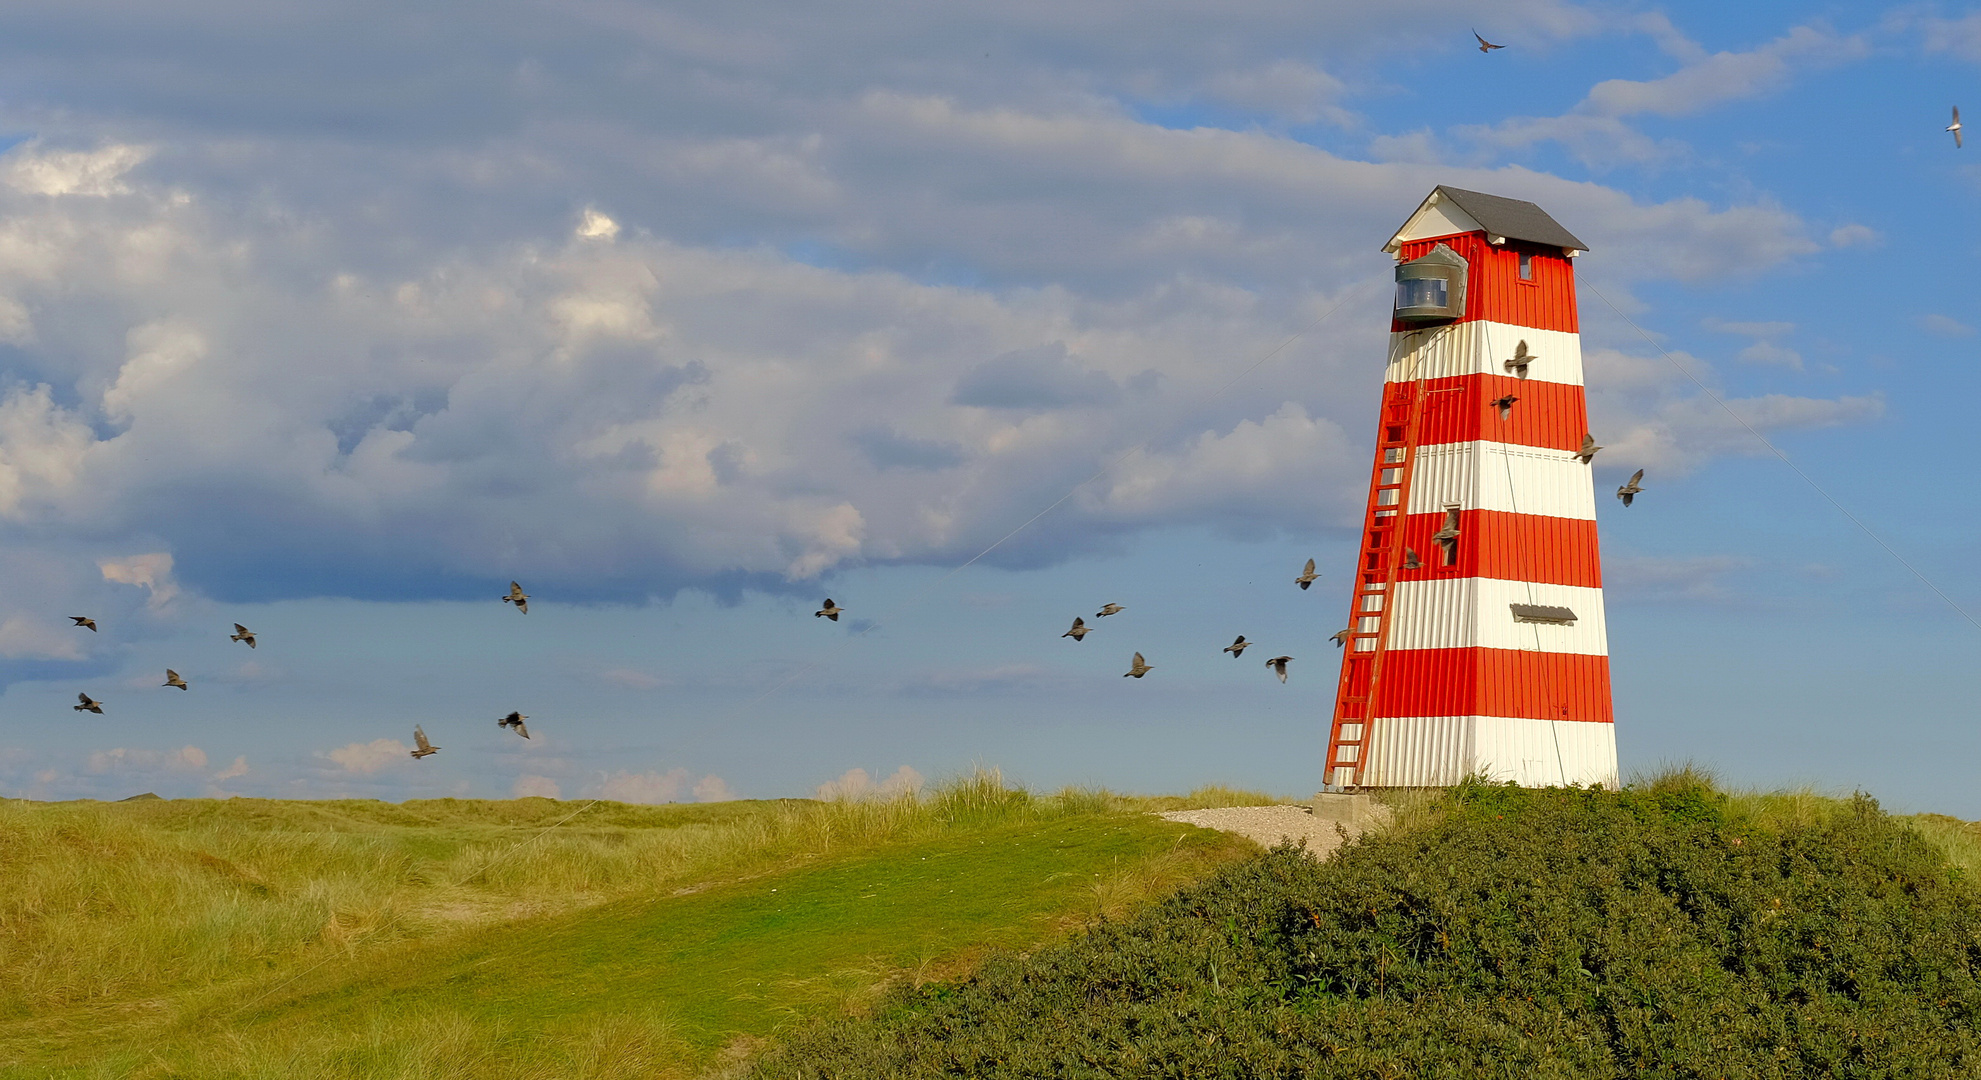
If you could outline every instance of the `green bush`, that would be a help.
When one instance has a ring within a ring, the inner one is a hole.
[[[762,1078],[935,1077],[1954,1077],[1980,1074],[1981,906],[1942,853],[1864,796],[1785,820],[1749,810],[1689,773],[1619,792],[1464,785],[1411,827],[1364,838],[1324,865],[1287,846],[1233,866],[1140,916],[1030,956],[1000,956],[963,984],[899,988],[869,1016],[820,1024],[767,1051],[752,1068]]]

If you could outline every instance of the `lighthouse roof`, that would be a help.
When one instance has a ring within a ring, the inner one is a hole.
[[[1471,232],[1484,232],[1493,244],[1515,240],[1558,247],[1572,255],[1589,249],[1535,203],[1438,185],[1383,248],[1392,254],[1410,240]]]

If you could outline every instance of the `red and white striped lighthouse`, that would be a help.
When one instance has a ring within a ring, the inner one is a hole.
[[[1326,760],[1326,783],[1335,788],[1445,786],[1474,774],[1530,786],[1618,782],[1591,466],[1577,455],[1588,435],[1572,259],[1585,245],[1533,203],[1438,186],[1384,247],[1398,258],[1396,299],[1370,491],[1358,558],[1350,623]]]

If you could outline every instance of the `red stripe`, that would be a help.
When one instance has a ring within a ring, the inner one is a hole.
[[[1383,660],[1379,686],[1375,687],[1375,716],[1492,716],[1601,722],[1613,722],[1607,656],[1479,648],[1388,651]]]
[[[1456,564],[1447,565],[1441,548],[1431,537],[1445,526],[1446,515],[1439,513],[1407,515],[1402,528],[1403,543],[1415,551],[1423,564],[1418,570],[1399,569],[1398,581],[1423,581],[1450,578],[1480,577],[1594,588],[1602,587],[1596,521],[1483,510],[1461,510]]]
[[[1442,242],[1468,261],[1465,320],[1483,320],[1579,333],[1573,267],[1560,249],[1514,241],[1503,245],[1491,245],[1480,232],[1408,242],[1400,247],[1399,261],[1408,261],[1427,254]],[[1530,254],[1533,279],[1525,282],[1519,278],[1519,253]],[[1394,330],[1410,329],[1393,322]]]
[[[1571,451],[1579,450],[1588,431],[1584,388],[1575,385],[1520,379],[1514,376],[1478,374],[1423,380],[1423,409],[1418,446],[1480,440]],[[1507,395],[1517,398],[1503,419],[1493,401]]]

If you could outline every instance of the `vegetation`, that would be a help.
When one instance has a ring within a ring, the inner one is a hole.
[[[1872,799],[1824,800],[1805,795],[1730,797],[1687,772],[1617,791],[1523,790],[1472,783],[1406,814],[1404,825],[1363,839],[1322,865],[1287,847],[1228,867],[1158,906],[1031,955],[1002,954],[963,983],[896,987],[868,1017],[826,1021],[760,1056],[749,1069],[763,1079],[848,1077],[1957,1077],[1981,1072],[1981,906],[1962,866],[1976,838],[1942,819],[1916,827],[1884,815]]]
[[[0,1074],[31,1076],[345,1076],[604,1077],[665,1075],[699,1066],[803,1018],[843,1011],[890,983],[964,974],[988,945],[1020,948],[1135,907],[1255,847],[1150,818],[1146,810],[1256,803],[1266,796],[1215,789],[1153,801],[1079,790],[1037,797],[986,773],[893,801],[757,802],[684,806],[445,800],[405,803],[206,800],[49,804],[0,801]]]

